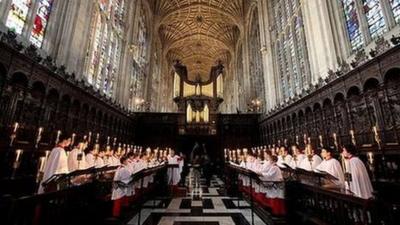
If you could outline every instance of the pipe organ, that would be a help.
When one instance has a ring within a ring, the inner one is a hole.
[[[173,94],[174,100],[178,107],[179,112],[183,115],[179,123],[179,133],[183,135],[197,134],[199,133],[205,135],[216,135],[216,115],[219,111],[219,106],[223,101],[223,66],[220,62],[215,66],[212,67],[208,81],[202,81],[201,79],[197,79],[194,81],[188,79],[186,66],[177,61],[174,66],[175,71],[174,76],[174,81]]]

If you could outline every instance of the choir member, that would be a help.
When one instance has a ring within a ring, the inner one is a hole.
[[[325,172],[333,176],[339,180],[336,180],[332,181],[334,185],[340,187],[344,187],[344,175],[340,162],[332,156],[333,152],[333,148],[323,148],[321,152],[321,156],[323,160],[320,165],[317,166],[315,170],[318,172],[320,171]]]
[[[309,171],[313,171],[322,161],[322,160],[319,156],[315,154],[314,150],[311,145],[312,144],[308,144],[306,147],[306,151],[307,155],[300,163],[298,167],[299,168]]]
[[[262,185],[260,192],[266,193],[265,199],[261,199],[262,202],[269,207],[270,207],[273,214],[279,216],[284,215],[286,212],[284,200],[284,185],[277,184],[275,185]],[[271,163],[270,167],[266,170],[259,173],[261,180],[269,182],[282,182],[283,178],[281,170],[277,164],[278,158],[274,155],[268,155],[268,159]]]
[[[168,168],[168,184],[173,185],[171,186],[176,186],[179,182],[181,178],[179,166],[180,159],[179,161],[179,156],[175,155],[175,151],[174,150],[170,150],[170,154],[167,156],[168,164],[171,165],[178,165],[178,168]]]
[[[358,197],[365,199],[373,198],[373,189],[368,173],[364,164],[359,158],[355,156],[356,152],[356,148],[352,145],[346,145],[343,149],[342,155],[345,159],[346,184],[347,188]]]
[[[306,158],[305,154],[303,154],[301,150],[298,146],[299,145],[294,145],[290,148],[292,148],[293,160],[291,162],[290,166],[294,169],[298,167],[302,161],[303,160]]]
[[[65,150],[71,143],[71,138],[63,134],[61,134],[59,138],[59,142],[58,142],[56,147],[52,149],[46,163],[42,180],[41,184],[40,184],[38,192],[39,194],[44,193],[44,188],[42,184],[45,182],[54,175],[59,174],[65,174],[69,173],[68,164],[68,159],[67,154]]]
[[[115,173],[114,178],[114,183],[111,198],[114,202],[113,209],[113,216],[116,217],[120,216],[121,206],[126,204],[126,200],[128,196],[132,195],[132,188],[129,187],[129,183],[131,180],[131,173],[128,164],[128,158],[124,156],[120,160],[121,165],[117,170]]]
[[[108,160],[109,160],[109,166],[119,166],[120,164],[120,157],[118,153],[119,152],[115,152],[111,150],[110,152],[110,156]]]
[[[281,147],[279,153],[277,165],[284,168],[287,167],[283,164],[290,165],[292,164],[292,157],[288,152],[287,148],[283,147]]]
[[[86,157],[86,162],[88,167],[90,168],[91,167],[95,167],[96,160],[98,153],[98,149],[96,144],[94,147],[90,148],[89,152],[86,156],[85,159]]]
[[[82,142],[79,142],[68,155],[68,164],[69,172],[72,172],[76,170],[86,169],[88,168],[87,165],[84,150],[86,147],[86,143]]]
[[[105,155],[105,151],[101,150],[100,150],[96,158],[95,159],[95,166],[96,168],[100,168],[106,166],[104,159],[103,159]]]

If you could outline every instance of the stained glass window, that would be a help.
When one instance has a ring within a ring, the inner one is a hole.
[[[31,34],[30,40],[33,44],[39,48],[41,47],[43,42],[48,22],[52,8],[53,0],[40,0],[38,7],[37,12],[34,18],[33,24],[33,28]]]
[[[91,33],[91,43],[88,50],[87,69],[88,74],[87,77],[88,82],[105,94],[110,97],[113,95],[114,81],[117,75],[121,56],[121,49],[124,27],[125,0],[98,0],[98,9],[95,13],[95,19],[93,22]]]
[[[275,32],[277,33],[275,42],[277,43],[276,47],[277,63],[280,79],[280,83],[283,100],[287,100],[288,98],[292,97],[297,93],[305,86],[307,85],[309,75],[307,63],[308,63],[306,39],[303,30],[302,15],[298,1],[277,0],[273,2],[272,10],[274,10],[275,14],[280,16],[274,18],[274,24],[277,30]]]
[[[27,21],[27,16],[30,9],[32,5],[32,1],[30,0],[13,0],[11,4],[11,8],[9,12],[8,17],[6,21],[6,26],[11,30],[18,34],[22,34],[22,32]]]
[[[400,0],[390,0],[390,2],[393,13],[395,20],[398,23],[400,23]]]
[[[362,0],[363,4],[363,10],[366,17],[369,30],[372,39],[381,36],[385,31],[386,33],[387,29],[384,19],[382,9],[380,4],[380,0]]]
[[[363,44],[364,43],[360,29],[360,27],[356,5],[355,0],[342,0],[345,17],[346,22],[346,26],[348,34],[352,49],[353,50],[360,48]]]

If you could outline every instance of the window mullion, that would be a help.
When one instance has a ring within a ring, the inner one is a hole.
[[[369,28],[367,20],[365,13],[363,9],[363,5],[361,1],[362,0],[355,0],[357,12],[357,16],[360,24],[360,27],[364,42],[364,46],[367,46],[371,41],[372,40],[371,35],[369,31]]]
[[[392,8],[389,2],[391,0],[380,0],[380,4],[382,9],[383,14],[386,25],[388,28],[388,30],[390,30],[394,27],[396,26],[396,22],[393,13]]]
[[[33,28],[34,19],[36,15],[36,13],[38,9],[39,3],[42,0],[32,0],[32,6],[29,10],[26,21],[23,31],[22,36],[28,40],[28,42]]]

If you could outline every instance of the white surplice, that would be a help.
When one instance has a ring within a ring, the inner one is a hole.
[[[181,175],[179,165],[179,159],[180,157],[176,155],[174,156],[170,156],[169,154],[167,158],[169,166],[170,165],[178,165],[178,167],[176,168],[168,168],[168,184],[173,185],[177,185],[179,182],[181,178]]]
[[[88,168],[96,166],[95,165],[96,156],[95,156],[91,153],[89,153],[85,156],[86,160],[86,164]]]
[[[261,173],[263,175],[259,178],[263,181],[270,181],[260,186],[261,187],[260,192],[265,193],[267,198],[278,198],[283,199],[284,197],[284,188],[279,185],[272,183],[275,182],[279,182],[283,181],[283,178],[281,170],[277,165],[273,163],[268,168],[267,166],[266,171],[265,171]]]
[[[313,171],[322,161],[322,159],[317,155],[313,155],[311,163],[308,157],[306,156],[300,163],[298,167],[299,168],[309,171]]]
[[[81,150],[77,148],[74,148],[68,155],[68,166],[69,172],[72,172],[76,170],[81,170],[86,169],[88,168],[86,160],[85,153]],[[79,162],[78,160],[78,155],[81,154],[81,157]]]
[[[315,172],[321,171],[325,172],[333,176],[339,180],[334,180],[333,183],[339,186],[343,186],[344,184],[344,174],[341,165],[338,160],[334,159],[336,158],[332,158],[328,160],[323,160],[320,165],[317,166],[315,170],[317,171]]]
[[[292,166],[290,167],[294,169],[298,167],[302,161],[306,158],[305,154],[301,154],[303,153],[299,154],[293,157],[292,161],[290,162],[292,163],[288,165]]]
[[[293,160],[291,155],[287,155],[284,157],[280,155],[279,154],[278,159],[277,165],[280,167],[285,168],[286,166],[282,164],[286,164],[290,166],[292,164],[292,160]]]
[[[39,187],[38,193],[40,194],[44,192],[43,188],[42,183],[46,181],[54,175],[59,174],[65,174],[69,173],[68,164],[68,160],[66,152],[63,148],[59,147],[55,147],[51,152],[46,162],[46,163],[43,176],[42,181]]]
[[[131,180],[131,173],[128,167],[129,166],[121,165],[117,170],[114,176],[114,181],[118,181],[126,185],[127,186],[122,186],[114,185],[111,198],[113,200],[119,199],[125,196],[130,196],[133,194],[131,184],[129,187],[128,184]]]
[[[352,192],[357,196],[364,199],[368,199],[372,197],[373,197],[373,188],[366,168],[363,162],[357,157],[352,157],[351,159],[347,160],[346,161],[346,171],[350,173],[351,175],[350,187],[349,187],[351,192]]]

